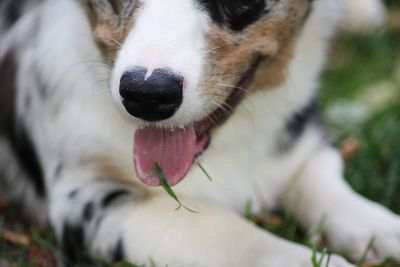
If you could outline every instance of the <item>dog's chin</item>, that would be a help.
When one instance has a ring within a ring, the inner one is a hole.
[[[216,110],[201,120],[192,123],[184,127],[168,128],[162,128],[152,125],[139,128],[136,132],[134,138],[134,163],[137,175],[142,182],[150,186],[157,186],[161,185],[162,175],[171,187],[183,180],[191,168],[196,159],[206,150],[212,139],[212,134],[213,130],[224,123],[230,116],[243,97],[252,82],[256,71],[262,59],[261,56],[256,56],[249,68],[244,73],[224,103]],[[162,174],[156,167],[157,165],[161,167]]]

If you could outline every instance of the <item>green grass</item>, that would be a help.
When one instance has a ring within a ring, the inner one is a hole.
[[[313,246],[312,251],[311,260],[313,267],[327,267],[329,266],[331,254],[329,252],[326,248],[319,254],[318,253],[316,246]]]
[[[338,37],[332,50],[332,56],[327,68],[322,77],[322,89],[318,98],[326,118],[328,127],[332,133],[332,140],[338,147],[343,140],[349,137],[355,138],[359,143],[359,152],[352,158],[346,161],[345,177],[355,190],[365,196],[386,206],[395,212],[400,214],[400,29],[395,29],[390,32],[384,32],[370,36],[358,36],[342,34]],[[288,216],[280,215],[284,221],[277,223],[266,222],[258,219],[253,215],[247,213],[248,217],[266,229],[278,235],[313,247],[308,236],[303,233],[295,221]],[[26,229],[33,238],[32,244],[51,251],[55,250],[53,234],[47,232],[20,226],[11,220],[8,215],[0,215],[0,229],[6,226],[16,230]],[[31,249],[13,245],[0,238],[0,267],[2,258],[17,267],[30,267],[28,257]],[[323,251],[323,247],[314,247],[310,260],[315,263],[315,267],[319,266],[321,256],[317,255],[317,248]],[[388,0],[389,5],[400,7],[399,0]],[[362,116],[352,114],[353,107],[356,111],[362,109]],[[135,267],[126,263],[120,263],[119,267]],[[390,265],[389,260],[380,267]],[[326,250],[325,257],[329,255]]]
[[[341,128],[336,121],[328,124],[333,132],[337,133],[333,140],[338,146],[345,137],[354,137],[360,142],[360,152],[353,158],[346,162],[346,178],[354,189],[371,199],[379,202],[400,214],[400,66],[400,33],[382,33],[369,37],[340,36],[339,41],[339,51],[334,51],[335,56],[330,66],[323,76],[323,88],[320,95],[320,102],[327,114],[330,108],[338,102],[344,99],[357,102],[359,106],[364,106],[369,114],[365,120],[360,122],[354,121],[354,127],[347,127]],[[382,94],[389,95],[379,100]],[[343,124],[348,123],[344,117]]]
[[[164,173],[161,167],[158,163],[154,163],[154,170],[159,180],[161,185],[168,195],[177,202],[178,205],[176,209],[175,210],[177,211],[182,207],[188,211],[193,213],[197,213],[199,212],[192,209],[191,209],[186,206],[180,201],[175,193],[168,183],[168,182],[165,177]]]

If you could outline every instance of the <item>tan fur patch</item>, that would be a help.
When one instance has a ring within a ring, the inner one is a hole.
[[[131,180],[134,178],[128,176],[118,168],[116,164],[113,163],[112,159],[106,156],[101,155],[97,155],[87,160],[88,166],[92,166],[92,167],[100,177],[104,177],[106,179],[110,179],[113,183],[129,188],[138,189],[134,191],[138,193],[134,194],[138,198],[143,199],[149,197],[149,192],[144,188],[134,181]]]
[[[91,0],[87,0],[88,11],[90,20],[93,30],[93,36],[95,41],[106,60],[110,63],[114,63],[118,51],[134,24],[134,13],[138,6],[137,1],[131,1],[127,4],[123,1]]]
[[[255,57],[260,56],[264,59],[258,68],[250,88],[245,89],[249,92],[253,92],[261,89],[270,89],[275,88],[281,84],[286,78],[285,74],[288,63],[292,57],[294,45],[299,30],[302,26],[309,7],[309,0],[281,0],[271,13],[239,33],[232,32],[214,25],[209,35],[209,64],[207,72],[209,77],[205,77],[202,87],[202,91],[221,103],[226,99],[243,74],[251,65]]]

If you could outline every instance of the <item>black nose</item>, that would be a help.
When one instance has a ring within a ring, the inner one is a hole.
[[[159,121],[171,118],[179,108],[182,103],[183,97],[183,78],[168,69],[155,69],[146,80],[147,69],[138,67],[130,71],[124,73],[120,82],[120,94],[123,98],[122,102],[128,113],[135,117],[143,119],[147,121]]]

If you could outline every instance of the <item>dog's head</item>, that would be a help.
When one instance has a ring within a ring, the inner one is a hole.
[[[212,130],[226,120],[243,97],[256,91],[275,88],[285,80],[285,69],[291,59],[296,39],[309,13],[313,1],[309,0],[128,0],[86,0],[95,40],[104,57],[114,67],[110,85],[114,100],[124,113],[132,117],[131,121],[139,126],[135,136],[134,156],[137,174],[148,185],[159,185],[159,180],[154,174],[154,162],[159,163],[164,171],[170,185],[177,184],[187,173],[196,157],[206,149],[210,141]]]

